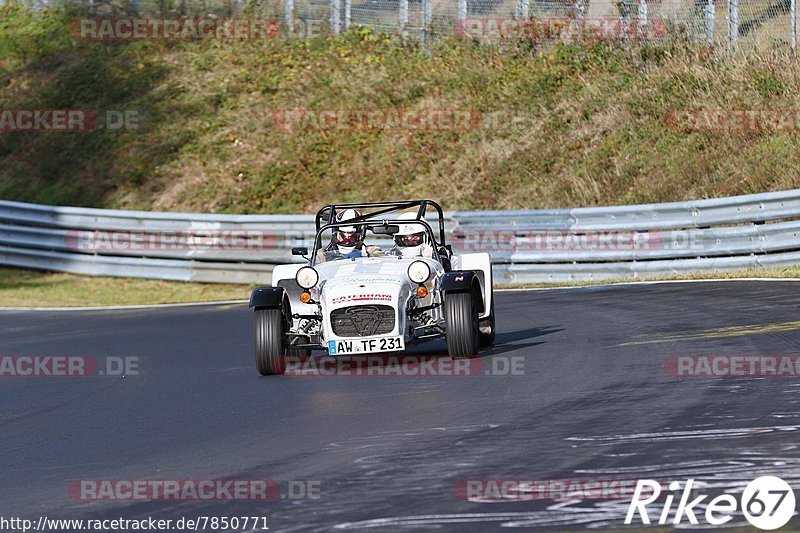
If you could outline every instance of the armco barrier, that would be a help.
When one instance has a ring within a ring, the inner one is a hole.
[[[800,189],[727,198],[658,204],[554,210],[453,212],[446,214],[449,241],[458,252],[485,251],[492,255],[497,283],[557,282],[641,277],[738,268],[800,264]],[[292,262],[291,246],[309,245],[314,236],[312,215],[220,215],[111,210],[49,206],[0,200],[0,265],[86,274],[204,282],[269,283],[274,265]],[[201,243],[193,246],[172,246],[176,235],[199,236]]]

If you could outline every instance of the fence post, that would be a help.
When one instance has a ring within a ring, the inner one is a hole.
[[[796,49],[796,45],[797,15],[797,0],[791,0],[790,10],[791,12],[791,46],[793,51],[797,50]]]
[[[636,34],[632,36],[634,39],[638,39],[640,35],[647,35],[646,31],[648,22],[648,9],[647,0],[639,0],[637,11],[637,15]]]
[[[432,13],[432,0],[422,0],[423,22],[423,42],[428,45],[431,39]]]
[[[631,7],[630,3],[633,0],[618,0],[617,5],[619,13],[620,27],[620,35],[625,36],[629,36],[629,27],[631,16]]]
[[[409,17],[408,6],[408,0],[399,0],[399,19],[400,31],[403,38],[407,38],[407,29]]]
[[[738,16],[738,0],[728,0],[728,38],[729,48],[733,48],[738,37],[739,32],[738,25],[739,27]]]
[[[517,19],[525,20],[529,18],[529,0],[517,0],[515,7],[515,14]]]
[[[284,0],[284,24],[287,35],[293,34],[293,26],[294,0]]]
[[[457,7],[457,21],[460,26],[466,28],[467,8],[467,0],[458,0]]]
[[[714,39],[715,8],[715,0],[707,0],[705,8],[705,32],[706,40],[708,45],[713,45]]]
[[[340,17],[341,5],[340,0],[330,0],[330,23],[331,31],[334,35],[338,35],[340,32]]]
[[[351,4],[352,4],[351,0],[345,0],[344,9],[344,29],[346,30],[350,28],[351,22]]]

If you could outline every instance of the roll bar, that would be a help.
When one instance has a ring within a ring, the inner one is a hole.
[[[410,201],[363,203],[333,204],[324,206],[318,212],[315,219],[315,225],[318,235],[322,226],[329,226],[335,223],[335,217],[338,212],[346,209],[369,210],[375,211],[362,213],[362,215],[353,219],[349,219],[347,223],[356,223],[366,221],[374,221],[382,215],[398,211],[406,210],[418,206],[416,220],[420,221],[424,216],[429,206],[435,210],[438,215],[439,242],[437,242],[433,233],[434,241],[437,246],[446,246],[443,210],[437,202],[430,200],[412,200]]]

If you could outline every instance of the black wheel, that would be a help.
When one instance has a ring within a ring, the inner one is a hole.
[[[286,363],[284,355],[284,344],[285,324],[282,309],[256,309],[255,314],[255,356],[257,369],[261,375],[272,375],[283,374],[286,369]]]
[[[491,290],[491,298],[490,313],[488,317],[481,320],[480,325],[481,330],[480,335],[480,346],[490,346],[494,344],[496,336],[495,313],[495,304],[493,291],[493,287]],[[484,333],[488,329],[490,330]]]
[[[446,338],[449,354],[455,359],[471,358],[477,356],[480,343],[479,335],[478,314],[474,296],[470,293],[454,293],[445,296],[444,307],[446,326]]]

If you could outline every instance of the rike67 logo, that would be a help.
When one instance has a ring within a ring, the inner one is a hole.
[[[764,530],[773,530],[782,527],[791,519],[795,512],[795,495],[788,483],[778,477],[770,476],[762,476],[749,483],[738,500],[731,494],[722,494],[706,502],[708,495],[701,495],[691,500],[694,480],[688,479],[681,490],[681,483],[674,481],[667,486],[669,491],[658,516],[658,524],[666,525],[672,512],[673,501],[680,491],[679,501],[671,521],[672,525],[680,525],[685,518],[691,525],[699,525],[698,514],[709,526],[721,526],[733,520],[734,516],[741,513],[752,526]],[[662,487],[656,480],[638,480],[624,524],[631,524],[637,513],[642,524],[651,524],[651,516],[648,512],[648,505],[655,503],[661,495]]]

